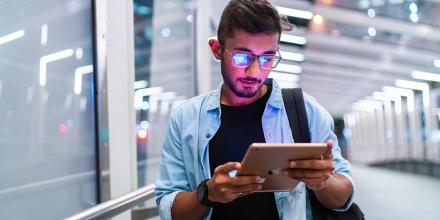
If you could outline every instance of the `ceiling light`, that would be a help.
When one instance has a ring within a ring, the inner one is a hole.
[[[192,21],[193,23],[193,14],[192,16],[191,14],[186,17],[187,22],[191,23]]]
[[[283,64],[278,64],[277,68],[276,68],[272,71],[284,72],[289,73],[293,73],[298,74],[302,72],[302,68],[301,67],[297,65]]]
[[[67,49],[65,50],[59,51],[54,53],[43,56],[40,59],[39,77],[39,81],[41,86],[45,86],[46,84],[47,67],[48,63],[56,61],[67,58],[75,54],[73,49]]]
[[[394,95],[398,95],[402,96],[407,97],[407,108],[408,112],[413,112],[414,110],[414,91],[410,89],[398,88],[396,87],[384,86],[383,89],[384,92],[388,94]]]
[[[309,11],[300,10],[288,8],[277,6],[276,7],[277,11],[278,9],[279,14],[285,15],[287,16],[300,18],[309,20],[312,19],[313,15],[313,13]]]
[[[317,14],[313,17],[313,21],[314,23],[319,25],[323,23],[324,19],[321,15]]]
[[[416,81],[400,80],[399,79],[395,81],[395,85],[399,87],[401,87],[418,90],[429,90],[429,85],[427,83],[417,82]]]
[[[161,31],[161,33],[162,37],[166,38],[170,36],[171,34],[171,29],[167,27],[165,29],[164,27]]]
[[[146,88],[148,86],[148,82],[146,80],[142,80],[140,81],[136,81],[134,82],[134,86],[135,90],[138,89]]]
[[[290,52],[284,51],[280,51],[281,56],[283,60],[290,60],[298,62],[300,62],[304,61],[305,57],[303,54]]]
[[[417,4],[413,2],[414,3],[411,3],[409,7],[411,12],[414,13],[416,13],[418,10]]]
[[[369,27],[368,29],[368,33],[370,37],[375,37],[377,32],[376,33],[376,29],[373,27]]]
[[[424,83],[412,81],[404,80],[396,80],[395,83],[396,86],[399,87],[416,90],[421,90],[422,92],[422,99],[424,107],[428,107],[430,102],[429,93],[429,87],[428,83]]]
[[[417,23],[419,20],[419,18],[417,14],[415,13],[411,13],[410,16],[411,21],[414,21],[412,22]]]
[[[370,8],[371,9],[368,9],[367,13],[369,17],[375,17],[376,13],[375,15],[375,10]]]
[[[307,39],[305,37],[299,36],[290,35],[286,34],[282,34],[281,37],[280,41],[283,42],[295,44],[304,45],[307,43]]]
[[[417,71],[413,71],[412,73],[412,77],[416,79],[425,80],[429,81],[440,82],[440,74],[433,73],[427,72]]]
[[[0,37],[0,45],[1,45],[14,40],[24,36],[25,34],[25,30],[21,30],[14,32],[10,34]]]
[[[48,26],[47,24],[43,24],[41,27],[41,43],[42,45],[46,45],[47,44],[48,36]]]

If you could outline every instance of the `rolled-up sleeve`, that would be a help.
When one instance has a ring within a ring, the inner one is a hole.
[[[332,151],[333,155],[333,163],[335,167],[334,172],[345,176],[351,182],[353,189],[351,196],[343,207],[333,210],[338,211],[346,211],[350,207],[353,202],[355,191],[355,184],[353,180],[351,170],[351,166],[349,162],[345,159],[342,156],[340,148],[338,144],[338,140],[336,136],[333,131],[334,129],[334,122],[331,116],[320,104],[315,101],[315,99],[306,93],[304,93],[304,97],[308,118],[309,126],[311,137],[311,141],[317,143],[323,143],[329,140],[333,140],[333,147]]]
[[[161,160],[155,188],[157,208],[158,207],[161,219],[166,220],[171,220],[172,216],[171,209],[175,198],[178,193],[184,191],[190,191],[183,159],[180,132],[181,111],[175,110],[171,116],[165,141],[163,148]]]

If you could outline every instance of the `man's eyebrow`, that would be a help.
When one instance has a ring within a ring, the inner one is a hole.
[[[242,47],[237,47],[239,48],[235,48],[235,50],[238,50],[247,52],[254,53],[251,49],[246,48]],[[276,54],[277,51],[275,50],[268,50],[270,51],[266,51],[261,54]]]

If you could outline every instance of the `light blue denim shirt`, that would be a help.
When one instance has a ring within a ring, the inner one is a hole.
[[[176,108],[171,115],[168,131],[164,145],[155,191],[157,196],[156,202],[162,219],[172,219],[171,209],[176,195],[181,191],[194,191],[203,179],[211,178],[208,147],[209,142],[219,128],[221,121],[220,94],[221,86],[208,94],[195,97]],[[342,157],[336,136],[333,132],[334,123],[329,113],[309,95],[304,93],[305,104],[312,142],[323,143],[330,139],[333,140],[333,160],[336,173],[344,174],[352,183],[354,189],[354,183],[352,179],[349,162]],[[263,132],[267,143],[290,143],[294,142],[284,106],[280,88],[274,80],[272,91],[262,117]],[[275,198],[279,215],[281,220],[303,220],[310,219],[310,209],[307,204],[305,184],[301,182],[290,192],[275,192]],[[338,210],[342,211],[349,208],[353,198],[353,193],[346,205]],[[205,215],[203,219],[210,219],[211,211]]]

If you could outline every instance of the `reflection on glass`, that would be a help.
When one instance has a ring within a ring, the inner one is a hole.
[[[93,78],[92,17],[91,1],[75,0],[58,1],[52,0],[30,1],[2,0],[0,4],[0,154],[0,219],[60,219],[71,215],[91,206],[97,202],[96,181],[96,167]]]
[[[168,118],[172,108],[184,99],[195,95],[194,57],[193,0],[163,0],[159,1],[147,0],[134,0],[135,73],[137,83],[135,83],[135,96],[137,147],[138,173],[139,187],[154,182],[160,158],[163,141],[165,135]]]

